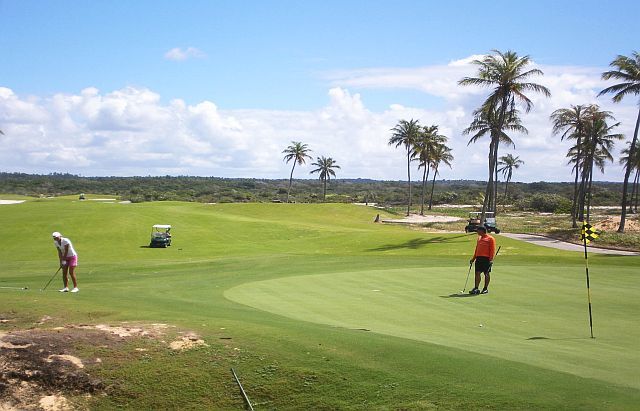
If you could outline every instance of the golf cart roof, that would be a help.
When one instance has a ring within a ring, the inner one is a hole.
[[[171,225],[170,225],[157,224],[153,226],[153,228],[164,229],[170,229],[171,227]]]
[[[480,212],[469,212],[470,215],[479,215],[483,213]],[[489,211],[485,212],[485,215],[492,215],[495,213],[493,212],[487,212]]]

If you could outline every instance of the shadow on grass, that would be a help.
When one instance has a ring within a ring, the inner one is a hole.
[[[402,249],[416,249],[421,248],[427,245],[432,244],[448,243],[453,241],[454,239],[467,236],[466,235],[446,236],[438,236],[430,238],[415,238],[410,240],[403,243],[382,245],[382,246],[367,250],[369,251],[386,251]]]
[[[442,298],[457,298],[476,297],[480,295],[478,294],[458,293],[457,293],[454,293],[454,294],[439,296]]]
[[[550,338],[542,336],[536,336],[532,337],[525,339],[531,341],[540,340],[557,341],[574,340],[589,340],[593,338],[589,337],[577,337],[557,338]]]

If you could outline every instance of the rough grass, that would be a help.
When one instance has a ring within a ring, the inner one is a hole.
[[[474,236],[420,232],[401,227],[371,223],[380,210],[346,205],[239,204],[213,205],[182,203],[109,204],[75,201],[75,197],[34,201],[0,208],[4,244],[0,251],[0,285],[29,286],[28,292],[1,291],[0,313],[8,313],[17,321],[0,325],[0,330],[84,323],[163,322],[199,333],[210,345],[193,351],[173,352],[158,340],[145,340],[117,350],[82,349],[86,356],[101,355],[102,363],[87,370],[107,386],[107,395],[87,398],[69,393],[74,402],[95,409],[240,409],[243,403],[229,369],[234,366],[257,409],[561,409],[635,409],[640,395],[635,369],[640,365],[635,345],[640,331],[632,324],[640,308],[634,296],[640,291],[634,277],[640,262],[637,257],[596,256],[590,261],[596,339],[589,338],[582,255],[500,238],[501,256],[496,265],[492,294],[476,298],[450,297],[463,287]],[[79,277],[81,292],[75,295],[39,291],[57,268],[50,233],[56,229],[72,239],[80,255]],[[175,244],[167,249],[147,249],[151,224],[172,223]],[[44,314],[53,317],[51,324],[34,325]]]

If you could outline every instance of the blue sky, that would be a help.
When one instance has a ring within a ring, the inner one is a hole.
[[[0,170],[38,173],[69,172],[84,175],[149,175],[178,174],[277,178],[286,177],[289,166],[283,163],[281,152],[292,140],[307,142],[315,155],[333,156],[342,167],[337,177],[403,179],[402,153],[387,145],[388,131],[401,118],[419,118],[422,124],[439,124],[449,137],[455,154],[454,167],[442,171],[442,178],[486,178],[486,146],[478,144],[468,149],[460,131],[470,123],[472,109],[487,91],[460,90],[455,81],[474,72],[468,61],[495,48],[529,55],[546,76],[539,81],[551,89],[553,99],[541,100],[523,122],[530,132],[519,140],[514,152],[527,162],[513,178],[521,181],[572,180],[563,158],[566,148],[551,135],[547,119],[551,110],[571,104],[597,103],[609,110],[623,123],[617,131],[632,136],[638,101],[630,98],[614,106],[608,98],[594,98],[604,84],[598,77],[616,55],[638,50],[640,4],[633,1],[440,2],[426,1],[64,1],[0,0],[0,49],[4,58],[0,68],[0,128],[6,135],[0,148]],[[616,163],[597,179],[619,181],[623,173]],[[308,179],[309,166],[296,175]]]

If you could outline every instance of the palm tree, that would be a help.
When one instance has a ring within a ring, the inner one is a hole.
[[[501,156],[499,159],[498,166],[503,166],[497,170],[502,173],[506,180],[504,197],[506,202],[507,201],[508,185],[512,177],[513,170],[518,168],[525,163],[521,159],[520,161],[519,156],[514,157],[512,154],[508,154],[505,156]]]
[[[311,150],[307,146],[307,145],[300,142],[292,141],[292,144],[286,148],[283,152],[285,155],[283,160],[288,163],[293,159],[293,166],[291,170],[290,178],[287,193],[287,198],[286,202],[288,203],[292,184],[292,180],[293,174],[296,164],[300,164],[301,165],[305,163],[307,158],[311,159],[311,156],[308,154]]]
[[[636,150],[632,159],[630,153],[630,142],[628,142],[629,147],[621,151],[623,155],[620,160],[620,164],[622,164],[629,168],[629,162],[632,170],[636,169],[632,187],[630,199],[628,207],[628,213],[637,213],[637,211],[639,200],[640,189],[639,185],[640,179],[640,150]]]
[[[417,158],[419,162],[419,168],[423,168],[421,203],[421,208],[420,215],[424,215],[424,207],[425,199],[426,183],[432,163],[432,156],[435,149],[438,145],[443,144],[447,141],[447,137],[438,134],[438,126],[436,125],[423,127],[419,137],[415,143],[412,155],[412,158]]]
[[[459,81],[459,84],[465,86],[470,85],[488,87],[494,89],[477,112],[485,112],[487,116],[496,117],[492,121],[498,134],[492,136],[489,154],[489,177],[481,217],[481,221],[484,222],[484,215],[487,209],[489,199],[495,198],[495,188],[493,182],[494,174],[497,166],[499,139],[499,133],[501,133],[511,117],[516,116],[516,102],[524,106],[525,112],[529,112],[533,105],[532,101],[527,97],[526,92],[537,92],[549,97],[550,93],[546,87],[527,81],[530,77],[544,74],[540,69],[527,69],[531,62],[530,56],[519,57],[516,52],[508,51],[503,53],[493,49],[493,54],[485,56],[482,60],[474,60],[473,64],[479,66],[477,77],[466,77]]]
[[[410,166],[412,154],[412,151],[421,131],[421,127],[419,125],[419,120],[415,120],[411,119],[410,121],[402,120],[392,129],[392,136],[389,140],[388,144],[397,147],[404,145],[407,152],[407,168],[408,190],[408,200],[407,215],[410,214],[412,199],[411,189]]]
[[[607,122],[608,119],[613,118],[609,112],[603,111],[596,111],[591,114],[588,120],[585,124],[585,139],[582,147],[575,147],[575,151],[581,150],[584,153],[582,171],[582,178],[585,183],[585,191],[582,199],[580,203],[580,212],[582,217],[584,208],[586,205],[586,221],[589,221],[591,200],[591,190],[594,164],[602,173],[604,170],[604,165],[606,161],[613,162],[613,157],[611,151],[614,145],[614,140],[624,139],[622,134],[612,133],[612,130],[621,123],[616,123],[610,126]],[[580,221],[585,221],[583,217]]]
[[[494,155],[497,156],[497,148],[500,143],[506,144],[515,148],[514,142],[506,133],[506,131],[512,131],[527,134],[528,130],[522,126],[518,113],[515,109],[507,114],[502,130],[498,129],[498,117],[495,110],[488,111],[480,109],[474,112],[475,116],[474,120],[468,128],[463,130],[463,134],[474,134],[467,144],[476,143],[479,139],[488,134],[491,140],[490,144],[489,159],[489,181],[485,192],[483,208],[487,211],[495,211],[497,200],[497,188],[494,182],[497,182],[497,161]]]
[[[451,153],[451,148],[450,148],[443,144],[438,144],[434,149],[431,159],[431,164],[434,170],[431,190],[429,202],[428,209],[431,210],[435,181],[440,163],[443,163],[447,165],[451,168],[451,163],[454,157]],[[446,136],[445,139],[446,142]]]
[[[581,105],[573,106],[572,104],[571,108],[564,108],[556,110],[551,114],[550,118],[553,124],[553,131],[555,135],[561,133],[561,140],[568,138],[575,139],[577,150],[575,154],[575,167],[574,190],[572,204],[572,227],[577,228],[577,205],[579,194],[579,190],[578,181],[582,165],[582,157],[583,153],[580,150],[585,137],[584,131],[585,129],[585,124],[592,113],[599,111],[599,107],[596,105],[585,106]],[[583,184],[580,184],[580,191],[583,191]]]
[[[609,93],[614,93],[612,100],[619,103],[626,95],[640,95],[640,54],[635,50],[631,57],[620,55],[609,64],[616,69],[602,73],[602,78],[606,80],[614,79],[622,82],[603,89],[598,96]],[[625,227],[628,184],[631,171],[630,162],[626,168],[624,177],[620,224],[618,232],[623,233]],[[629,157],[634,158],[635,153],[638,149],[638,132],[640,125],[640,110],[639,110],[632,141],[629,150]]]
[[[325,158],[323,155],[317,158],[316,163],[312,163],[313,166],[317,166],[318,168],[311,171],[311,174],[315,173],[319,173],[319,178],[323,183],[323,202],[326,198],[326,192],[327,182],[330,180],[331,176],[335,177],[336,175],[333,169],[335,168],[339,169],[340,167],[331,157]]]

